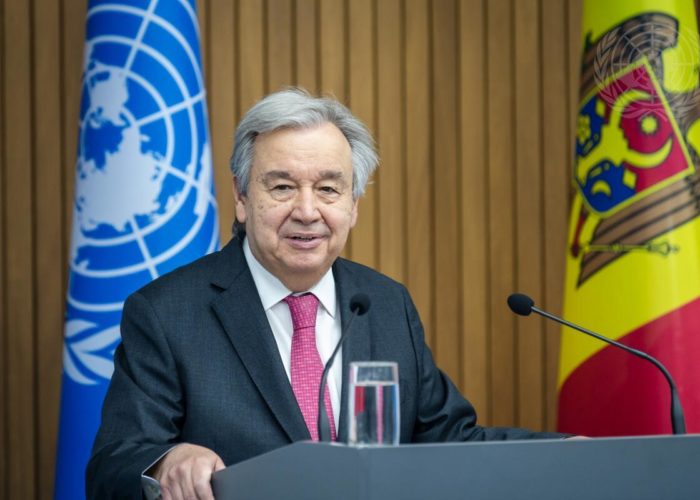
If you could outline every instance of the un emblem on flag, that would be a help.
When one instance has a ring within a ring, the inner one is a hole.
[[[130,293],[162,274],[216,249],[218,245],[218,220],[214,196],[204,88],[200,64],[196,15],[189,4],[174,2],[135,2],[130,5],[97,2],[88,10],[86,43],[79,130],[79,141],[64,355],[65,372],[72,380],[81,384],[94,384],[111,377],[113,352],[119,340],[119,323],[123,301]],[[185,17],[191,23],[174,22]]]

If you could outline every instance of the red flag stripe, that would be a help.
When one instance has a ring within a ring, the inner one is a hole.
[[[607,346],[580,365],[566,380],[561,388],[559,398],[559,429],[564,432],[594,436],[639,435],[671,433],[670,412],[670,396],[668,386],[662,374],[648,362],[623,352],[615,347]],[[700,379],[700,298],[699,298],[639,328],[619,340],[625,344],[648,353],[661,361],[668,369],[676,382],[686,418],[688,433],[700,433],[700,393],[697,389],[697,383]]]

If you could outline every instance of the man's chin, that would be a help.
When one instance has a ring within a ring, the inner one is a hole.
[[[308,255],[301,258],[291,259],[284,262],[284,267],[287,274],[295,276],[314,275],[322,276],[330,267],[334,259],[329,261],[324,257]]]
[[[301,276],[310,274],[317,275],[323,275],[331,265],[321,261],[317,261],[315,262],[294,262],[287,266],[287,272],[291,275]]]

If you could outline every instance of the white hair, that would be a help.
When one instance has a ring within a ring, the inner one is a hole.
[[[336,100],[323,97],[314,97],[304,90],[293,88],[271,94],[256,103],[245,115],[239,124],[235,136],[235,142],[230,164],[231,171],[237,180],[237,189],[242,194],[247,194],[253,160],[255,139],[259,135],[284,129],[299,129],[316,127],[326,123],[333,123],[343,134],[351,147],[353,174],[353,200],[363,196],[368,180],[378,164],[378,157],[372,136],[362,122],[353,115],[349,109]]]

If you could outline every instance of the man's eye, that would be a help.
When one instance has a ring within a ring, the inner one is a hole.
[[[320,189],[321,192],[325,194],[337,194],[338,192],[334,187],[328,186],[322,186]]]
[[[284,192],[292,189],[292,186],[290,185],[284,184],[280,184],[278,185],[274,185],[272,188],[273,191]]]

